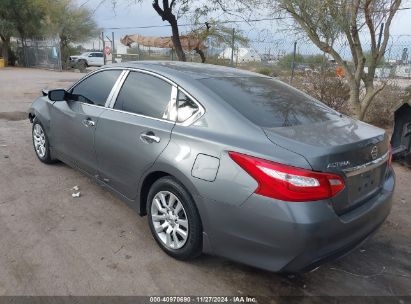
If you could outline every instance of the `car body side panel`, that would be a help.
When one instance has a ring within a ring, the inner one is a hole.
[[[271,271],[296,272],[311,266],[315,267],[317,262],[337,252],[342,248],[347,248],[347,250],[337,254],[335,258],[354,248],[361,243],[378,228],[389,214],[394,186],[394,177],[392,173],[385,182],[383,190],[377,198],[373,198],[356,210],[350,212],[341,217],[337,215],[327,201],[289,203],[252,194],[243,205],[237,206],[222,204],[212,200],[206,200],[208,216],[212,219],[212,229],[208,232],[211,242],[211,246],[215,254],[243,263]]]
[[[107,110],[104,108],[75,101],[59,101],[54,104],[52,111],[51,128],[50,133],[53,139],[53,146],[55,151],[59,154],[63,154],[66,158],[70,158],[78,167],[92,175],[97,174],[97,164],[94,146],[94,135],[95,131],[98,127],[100,115]],[[85,121],[92,121],[95,125],[87,125]]]
[[[197,126],[186,127],[177,125],[173,129],[170,142],[151,168],[146,172],[145,176],[156,171],[165,172],[179,179],[192,195],[200,214],[205,234],[212,235],[214,230],[219,228],[215,226],[213,217],[209,215],[210,201],[215,206],[228,206],[236,208],[242,205],[253,193],[257,187],[257,182],[231,159],[226,151],[237,151],[255,155],[259,153],[239,148],[246,146],[252,147],[254,151],[260,151],[261,155],[268,152],[272,155],[279,157],[287,155],[291,158],[295,158],[295,162],[307,166],[305,159],[284,149],[270,143],[261,129],[257,128],[252,132],[246,130],[242,133],[240,127],[237,135],[233,134],[224,135],[212,132],[208,129]],[[196,159],[199,154],[205,154],[219,159],[220,163],[215,181],[209,181],[191,176],[191,172]],[[238,134],[247,134],[246,140]],[[139,182],[141,187],[143,179]],[[202,203],[207,200],[207,204]],[[207,119],[206,115],[203,119]]]
[[[45,129],[45,130],[49,135],[50,127],[51,113],[51,109],[53,106],[53,102],[50,101],[47,96],[41,96],[43,97],[38,97],[32,104],[29,110],[29,114],[36,117],[42,124]],[[52,144],[51,140],[53,139],[49,138],[50,144]]]
[[[100,118],[100,122],[95,134],[95,147],[97,155],[99,174],[100,178],[110,186],[121,193],[129,199],[134,199],[137,194],[139,181],[144,172],[152,165],[160,154],[169,143],[171,131],[175,124],[168,121],[153,119],[124,112],[112,110],[108,109]],[[140,135],[147,132],[151,132],[161,140],[158,142],[149,143],[143,142]]]
[[[239,205],[245,201],[249,195],[251,195],[257,187],[256,181],[232,160],[228,155],[228,151],[237,151],[241,153],[250,154],[257,156],[270,155],[273,160],[278,160],[287,157],[297,163],[307,166],[305,159],[282,148],[271,144],[261,129],[249,130],[243,129],[238,125],[238,134],[225,134],[205,128],[194,126],[187,127],[176,125],[173,130],[170,143],[160,156],[159,161],[164,160],[178,168],[191,178],[201,195],[219,201],[235,205]],[[215,180],[211,182],[191,176],[191,171],[194,163],[199,154],[205,154],[219,159],[220,161],[218,172]],[[235,188],[235,191],[227,191],[230,187]],[[251,151],[242,147],[252,147]]]

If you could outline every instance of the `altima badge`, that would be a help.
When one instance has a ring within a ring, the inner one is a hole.
[[[327,168],[345,168],[351,165],[350,161],[346,160],[348,161],[343,161],[331,163],[327,165]]]

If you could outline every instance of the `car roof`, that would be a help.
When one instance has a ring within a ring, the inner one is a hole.
[[[164,76],[172,78],[186,78],[188,77],[194,79],[212,78],[221,77],[266,77],[266,76],[259,74],[239,69],[224,66],[200,63],[169,61],[133,61],[131,62],[127,62],[109,65],[108,67],[117,67],[141,69],[157,73]]]

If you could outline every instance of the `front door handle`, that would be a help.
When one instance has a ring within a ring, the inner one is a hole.
[[[143,142],[148,143],[159,143],[160,141],[160,137],[156,136],[155,135],[152,131],[148,131],[148,132],[140,134],[140,138]]]
[[[95,122],[89,118],[82,121],[82,122],[84,126],[89,127],[93,127],[95,126]]]

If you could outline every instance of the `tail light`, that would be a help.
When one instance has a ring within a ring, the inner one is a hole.
[[[344,188],[344,181],[340,176],[333,174],[312,171],[265,160],[236,152],[229,152],[230,157],[251,176],[257,181],[258,186],[254,193],[268,197],[285,201],[295,202],[306,201],[313,201],[330,198],[334,196]]]

